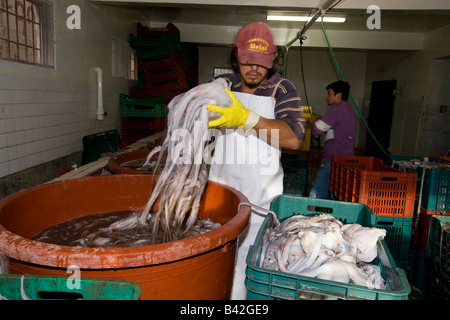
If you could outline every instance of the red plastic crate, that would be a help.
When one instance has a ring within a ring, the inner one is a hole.
[[[389,216],[409,218],[413,217],[414,211],[417,176],[416,172],[410,170],[403,172],[383,164],[379,164],[374,167],[372,171],[368,170],[355,170],[353,182],[354,181],[352,202],[356,202],[366,204],[376,216]]]
[[[420,206],[420,212],[416,219],[417,219],[416,226],[413,237],[414,241],[414,245],[421,249],[426,250],[428,246],[430,228],[431,220],[433,215],[442,216],[450,216],[450,212],[444,212],[438,211],[428,210]]]
[[[178,39],[179,39],[180,35],[180,33],[178,29],[174,24],[170,23],[167,24],[166,27],[162,28],[152,28],[144,26],[138,22],[137,27],[137,34],[140,36],[148,37],[152,38],[156,38],[160,37],[164,35],[170,35]]]
[[[142,130],[127,130],[122,132],[122,146],[124,147],[128,145],[155,134],[156,133],[152,131]]]
[[[334,156],[332,159],[330,175],[330,185],[329,190],[338,200],[352,202],[353,190],[354,170],[356,169],[367,170],[374,170],[377,166],[384,165],[381,159],[373,157],[353,156]]]
[[[323,155],[323,151],[321,151],[314,149],[311,148],[308,153],[308,167],[315,168],[319,168],[320,166]]]
[[[173,70],[178,67],[183,67],[186,63],[186,56],[180,53],[174,54],[176,53],[172,53],[165,59],[158,60],[152,61],[145,61],[141,59],[138,59],[138,68],[140,71],[157,72],[168,71]]]
[[[146,130],[159,132],[165,129],[167,125],[167,117],[121,117],[122,125],[122,129],[129,130],[133,129],[142,130]]]
[[[164,130],[166,125],[161,123],[160,125],[156,125],[152,124],[148,126],[143,126],[137,125],[133,127],[122,126],[121,135],[123,143],[122,145],[125,146],[152,135]],[[128,120],[131,118],[125,118]],[[158,119],[157,117],[152,119]],[[143,118],[138,118],[141,119]]]
[[[145,72],[145,80],[146,84],[155,85],[161,84],[165,84],[171,81],[177,81],[181,80],[181,81],[186,78],[182,66],[179,66],[170,71],[155,73],[157,72]]]
[[[161,85],[153,85],[149,83],[146,83],[144,91],[145,91],[145,94],[158,96],[161,95],[167,96],[167,94],[172,92],[177,93],[181,93],[185,90],[187,89],[187,82],[185,77],[181,76],[178,80],[178,81]]]

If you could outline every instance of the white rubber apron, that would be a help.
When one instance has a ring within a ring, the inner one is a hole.
[[[281,153],[277,146],[274,147],[257,137],[254,130],[249,130],[246,135],[240,130],[227,129],[227,134],[222,135],[217,138],[209,176],[210,180],[225,184],[238,190],[244,194],[251,203],[268,209],[272,200],[283,192],[283,171],[280,161]],[[246,299],[245,274],[246,262],[245,262],[249,248],[253,243],[266,215],[259,214],[253,210],[247,227],[239,237],[231,300]],[[275,101],[274,97],[260,96],[236,92],[237,97],[243,105],[265,118],[275,119],[274,111]]]

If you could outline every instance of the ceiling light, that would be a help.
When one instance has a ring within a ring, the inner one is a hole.
[[[308,21],[312,19],[312,16],[304,15],[298,13],[276,12],[268,12],[267,15],[267,20],[276,21]],[[327,16],[323,17],[323,22],[331,22],[342,23],[346,21],[346,16]],[[320,22],[322,21],[322,17],[319,17],[316,21]]]

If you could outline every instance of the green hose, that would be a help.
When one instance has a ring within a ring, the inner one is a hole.
[[[360,111],[356,103],[353,98],[353,97],[350,91],[349,95],[354,106],[356,110],[364,124],[368,131],[370,133],[374,140],[385,155],[389,158],[390,156],[383,148],[378,141],[370,129]],[[321,24],[322,26],[322,30],[325,37],[325,39],[329,48],[334,61],[342,81],[346,81],[341,71],[331,46],[328,40],[328,38],[326,34],[324,26],[323,19],[322,20]]]

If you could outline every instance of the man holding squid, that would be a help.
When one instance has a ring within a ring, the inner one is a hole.
[[[246,25],[238,32],[232,54],[232,63],[235,73],[220,76],[230,84],[230,90],[225,89],[233,101],[231,107],[225,108],[208,104],[209,110],[222,116],[209,122],[210,128],[226,127],[225,134],[217,138],[209,175],[210,180],[225,184],[242,192],[252,204],[268,209],[272,200],[283,192],[283,170],[280,162],[281,148],[296,150],[300,148],[305,132],[305,121],[301,106],[301,99],[296,88],[289,80],[282,78],[280,74],[274,71],[274,61],[277,57],[277,51],[272,31],[268,25],[262,22],[254,22]],[[249,247],[253,244],[264,217],[253,211],[247,228],[240,236],[231,299],[246,299],[245,278],[245,261]]]

